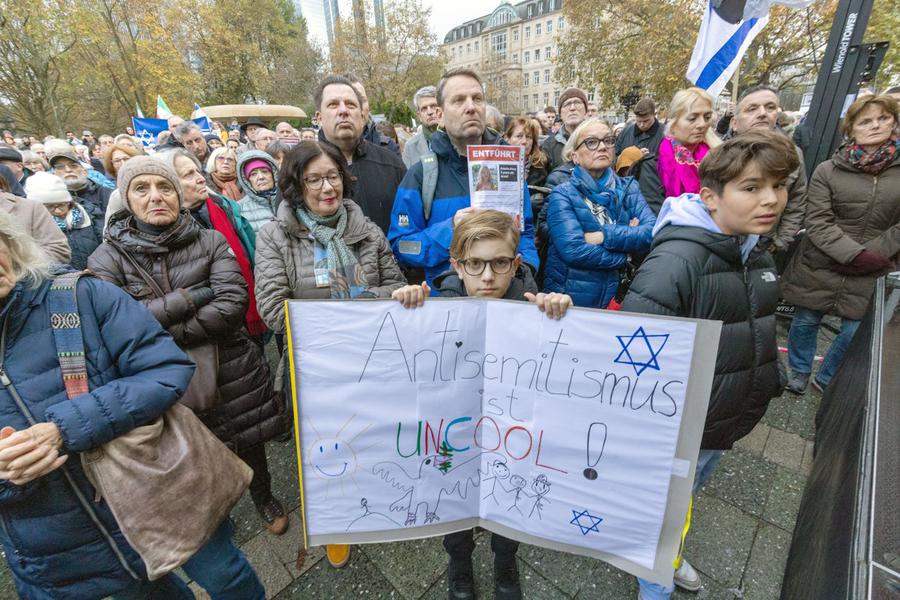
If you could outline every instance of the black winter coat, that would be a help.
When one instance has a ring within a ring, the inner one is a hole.
[[[665,128],[657,119],[652,126],[646,131],[639,130],[635,122],[626,126],[617,139],[615,146],[616,156],[620,155],[623,150],[628,147],[634,146],[647,149],[651,153],[656,153],[659,146],[665,135]]]
[[[268,367],[260,347],[252,341],[243,326],[248,300],[247,284],[228,242],[219,231],[202,229],[186,212],[182,212],[177,223],[157,236],[136,230],[133,215],[119,211],[109,222],[106,240],[89,259],[88,266],[98,276],[117,285],[144,304],[181,347],[186,349],[210,342],[218,345],[218,384],[220,399],[216,407],[198,416],[216,436],[237,453],[274,438],[284,431],[287,423],[285,409],[279,395],[274,392]],[[149,273],[167,295],[158,299],[138,272],[113,244],[125,250]],[[209,303],[197,306],[185,290],[211,287],[214,297]]]
[[[622,304],[622,311],[723,321],[707,416],[701,445],[702,449],[729,449],[752,430],[765,413],[770,399],[781,394],[786,378],[778,358],[776,335],[775,310],[780,296],[774,261],[762,245],[757,245],[743,265],[738,238],[708,231],[701,228],[668,225],[655,236],[651,252],[639,269]]]
[[[77,229],[63,231],[66,237],[71,251],[71,259],[70,263],[75,269],[80,270],[86,269],[89,256],[94,252],[103,241],[103,219],[92,219],[91,224],[87,226]]]
[[[104,187],[92,181],[88,181],[87,185],[83,188],[79,190],[70,190],[73,199],[85,207],[90,214],[92,219],[99,219],[102,223],[104,220],[109,200],[113,190]]]
[[[399,155],[384,147],[374,144],[362,137],[354,151],[352,163],[348,165],[348,170],[357,180],[351,195],[345,189],[345,197],[351,197],[362,210],[365,216],[374,222],[386,235],[390,226],[392,209],[397,190],[406,173],[406,168]],[[329,143],[324,136],[324,130],[320,130],[319,142]]]

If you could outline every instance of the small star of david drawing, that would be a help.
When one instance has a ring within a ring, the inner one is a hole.
[[[604,520],[602,518],[592,515],[586,510],[579,512],[573,509],[573,518],[570,523],[580,528],[583,535],[586,535],[592,531],[599,533],[598,525]],[[583,524],[582,519],[589,524]]]
[[[613,362],[632,366],[639,377],[647,368],[659,371],[660,369],[657,359],[668,340],[670,334],[664,334],[648,335],[641,326],[631,336],[616,336],[623,349]]]

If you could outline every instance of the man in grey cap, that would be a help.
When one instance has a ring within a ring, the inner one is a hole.
[[[3,144],[0,147],[0,163],[10,169],[20,185],[24,185],[25,181],[31,173],[24,165],[22,154],[14,147]]]
[[[74,150],[53,146],[48,155],[48,161],[53,172],[64,180],[69,191],[74,198],[87,209],[93,219],[103,220],[112,190],[99,185],[88,178],[87,169],[79,160]]]

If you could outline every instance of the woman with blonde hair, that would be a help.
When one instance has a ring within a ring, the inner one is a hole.
[[[658,214],[664,200],[668,197],[676,197],[686,193],[698,193],[700,189],[699,165],[710,149],[722,144],[712,128],[714,122],[713,99],[707,92],[699,88],[691,87],[677,92],[669,104],[665,135],[655,153],[643,161],[640,167],[638,177],[643,195],[651,209]]]
[[[208,176],[208,182],[213,191],[235,202],[239,201],[243,196],[237,177],[237,154],[232,150],[225,147],[219,147],[212,151],[205,165]]]

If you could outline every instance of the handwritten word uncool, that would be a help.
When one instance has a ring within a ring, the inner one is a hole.
[[[376,376],[369,372],[374,358],[381,365],[390,364],[390,375],[402,374],[410,383],[432,383],[482,379],[536,391],[551,396],[597,399],[600,403],[635,410],[645,410],[666,417],[673,417],[678,409],[676,398],[683,393],[685,382],[677,379],[661,380],[657,377],[626,376],[614,365],[583,365],[578,357],[566,349],[565,329],[561,328],[552,338],[542,342],[543,351],[536,357],[502,355],[467,349],[457,330],[450,327],[451,312],[447,313],[445,324],[432,339],[418,338],[419,349],[413,349],[401,338],[392,313],[388,311],[383,318],[370,346],[365,363],[359,373],[358,382]]]
[[[419,456],[435,453],[462,453],[470,450],[474,447],[486,452],[503,452],[514,461],[533,460],[535,466],[566,473],[566,471],[541,462],[541,455],[545,431],[541,430],[534,434],[526,427],[519,425],[502,428],[491,416],[482,416],[475,421],[472,416],[462,416],[452,419],[442,419],[436,424],[428,420],[418,420],[415,430],[414,444],[409,442],[413,428],[409,427],[404,435],[404,424],[399,421],[397,426],[396,447],[397,454],[404,458]]]

